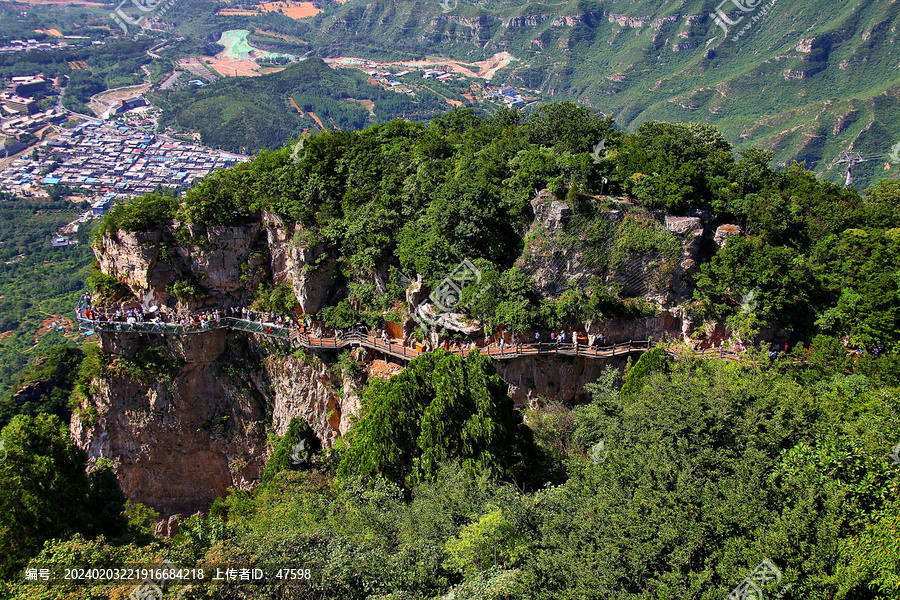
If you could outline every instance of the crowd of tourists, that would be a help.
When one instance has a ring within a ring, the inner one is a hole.
[[[102,304],[91,293],[85,293],[74,310],[79,321],[98,324],[102,328],[103,324],[117,325],[150,324],[161,327],[180,326],[187,330],[199,330],[221,327],[225,318],[238,319],[259,324],[265,333],[272,333],[272,327],[312,334],[316,338],[332,337],[339,341],[355,334],[369,335],[369,329],[362,324],[345,330],[338,328],[329,328],[308,318],[301,320],[296,317],[254,310],[245,306],[233,306],[193,311],[172,311],[164,307],[145,306],[135,301],[106,305]],[[415,347],[420,351],[429,351],[438,348],[467,351],[479,345],[470,340],[461,341],[444,338],[434,345],[429,340],[419,343],[410,339],[408,344],[388,334],[387,328],[380,328],[372,332],[373,339],[387,346],[397,345]],[[549,339],[549,343],[558,346],[571,345],[577,342],[576,332],[547,332],[542,340],[540,332],[536,332],[534,340],[537,345]],[[509,339],[509,335],[499,334],[496,340],[483,340],[482,345],[496,346],[503,354],[516,345],[516,341]],[[606,345],[606,337],[600,334],[593,341],[593,346]]]
[[[184,311],[172,312],[163,307],[148,307],[132,302],[104,306],[96,302],[91,294],[84,294],[75,309],[76,317],[79,321],[102,323],[134,324],[145,323],[181,326],[187,328],[197,328],[206,329],[222,323],[224,318],[233,318],[299,330],[301,323],[297,319],[274,313],[252,310],[247,307],[233,306],[222,308],[206,309],[192,312]]]

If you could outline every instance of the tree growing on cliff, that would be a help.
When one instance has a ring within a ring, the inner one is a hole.
[[[67,538],[79,532],[89,537],[100,535],[115,537],[126,532],[127,522],[122,514],[125,499],[111,470],[105,466],[86,473],[87,455],[72,443],[65,425],[54,415],[41,414],[36,416],[17,415],[2,431],[3,448],[0,457],[6,457],[0,464],[0,577],[8,579],[24,566],[28,559],[36,555],[48,539]]]
[[[464,358],[441,350],[416,358],[403,372],[387,381],[372,383],[363,399],[365,413],[354,429],[349,446],[339,465],[338,474],[342,477],[356,475],[367,479],[381,476],[410,490],[416,482],[432,480],[444,463],[459,462],[469,473],[488,473],[495,477],[521,480],[541,459],[531,431],[523,422],[489,358],[474,351]]]
[[[310,468],[313,456],[321,450],[321,442],[306,421],[299,417],[292,417],[284,436],[278,442],[272,456],[267,462],[263,475],[263,482],[270,482],[280,471],[291,470],[305,470]]]

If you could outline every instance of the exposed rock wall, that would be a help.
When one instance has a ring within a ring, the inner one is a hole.
[[[111,354],[112,364],[94,383],[97,390],[72,419],[71,430],[77,445],[86,451],[93,462],[102,457],[112,461],[124,493],[129,498],[155,508],[164,518],[176,514],[188,515],[208,509],[215,498],[225,495],[229,487],[251,489],[259,483],[268,455],[267,440],[271,432],[283,434],[292,416],[302,416],[325,443],[330,443],[350,426],[345,406],[358,413],[359,401],[352,387],[332,374],[320,361],[299,356],[270,353],[265,342],[223,330],[214,330],[187,336],[148,339],[138,334],[102,334],[103,350]],[[118,356],[136,362],[149,344],[159,344],[183,365],[170,373],[149,373],[137,379],[116,368]]]
[[[311,314],[317,312],[324,304],[333,288],[333,278],[338,263],[335,250],[322,243],[309,246],[305,244],[304,232],[301,226],[287,224],[278,216],[272,213],[263,213],[262,217],[265,229],[270,260],[271,277],[274,281],[290,283],[302,312]]]
[[[495,362],[498,373],[509,386],[509,393],[519,408],[532,407],[541,403],[542,399],[549,398],[562,402],[573,403],[587,402],[591,399],[584,388],[584,384],[596,381],[607,366],[621,368],[626,364],[627,356],[617,357],[607,360],[588,360],[578,357],[545,355],[533,357],[525,357]]]
[[[291,285],[303,313],[316,313],[331,294],[337,261],[334,249],[324,244],[306,245],[301,226],[285,224],[278,216],[264,213],[261,221],[235,227],[191,225],[172,222],[155,231],[141,232],[121,232],[103,237],[95,251],[102,271],[124,283],[139,298],[151,292],[153,303],[173,306],[175,302],[170,286],[177,281],[192,281],[204,292],[201,299],[181,301],[187,306],[244,304],[262,281],[284,282]]]
[[[341,401],[345,392],[344,381],[335,377],[323,362],[317,360],[311,365],[292,356],[270,356],[265,360],[266,372],[272,384],[271,389],[273,406],[272,429],[279,435],[284,435],[292,417],[298,416],[304,419],[314,430],[325,446],[332,445],[337,436],[346,432],[346,427],[341,427],[346,421]],[[354,403],[352,407],[358,410],[358,403]]]
[[[616,344],[633,340],[646,340],[651,338],[655,341],[677,338],[687,335],[693,323],[678,310],[660,311],[657,316],[638,319],[613,318],[600,321],[591,321],[586,324],[585,330],[587,334],[589,344],[593,344],[598,337],[603,334],[606,345]]]
[[[95,252],[103,272],[116,278],[129,287],[138,298],[151,291],[154,303],[165,304],[173,300],[169,286],[179,280],[195,281],[205,292],[205,301],[229,304],[245,300],[248,290],[255,289],[255,285],[265,273],[260,273],[256,270],[265,264],[260,223],[234,227],[183,225],[176,222],[154,231],[144,232],[118,232],[114,235],[103,236]]]
[[[692,278],[706,256],[703,240],[712,236],[708,213],[694,210],[690,214],[678,215],[637,213],[647,226],[664,227],[681,245],[680,255],[674,257],[662,256],[657,252],[629,255],[618,265],[609,260],[618,240],[613,234],[633,208],[623,202],[615,209],[597,211],[591,218],[591,226],[604,232],[592,240],[581,224],[571,227],[570,222],[577,215],[567,202],[557,200],[548,191],[538,193],[531,203],[536,217],[527,234],[525,251],[516,264],[533,277],[541,295],[553,297],[560,294],[573,285],[584,290],[594,278],[621,287],[622,295],[643,298],[661,307],[671,307],[690,300],[693,294]]]

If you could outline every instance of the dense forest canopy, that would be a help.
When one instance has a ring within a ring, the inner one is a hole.
[[[70,201],[57,198],[32,200],[8,198],[0,200],[0,402],[5,400],[19,373],[28,362],[35,359],[49,348],[62,343],[72,344],[73,331],[67,328],[57,331],[56,327],[66,324],[58,317],[68,317],[74,303],[85,288],[93,256],[90,246],[91,225],[84,225],[73,238],[80,245],[57,248],[51,247],[51,239],[58,235],[60,228],[78,217],[79,207]],[[58,325],[48,328],[55,320]],[[0,417],[0,423],[9,418]]]
[[[793,600],[812,598],[889,600],[900,590],[900,558],[896,545],[898,470],[895,447],[899,420],[898,361],[885,358],[851,361],[841,349],[821,340],[809,364],[784,359],[732,362],[668,357],[663,350],[648,352],[625,375],[610,367],[590,389],[594,400],[576,409],[553,403],[525,412],[530,432],[515,439],[522,423],[484,358],[474,353],[463,359],[441,352],[415,359],[401,377],[369,387],[360,426],[350,440],[325,454],[313,443],[297,461],[297,444],[309,439],[309,427],[294,420],[276,447],[264,483],[252,492],[234,490],[214,504],[207,517],[186,520],[175,538],[150,542],[146,537],[147,509],[129,507],[130,525],[101,517],[122,509],[122,498],[109,489],[102,470],[82,478],[83,457],[62,435],[55,416],[17,417],[3,431],[10,457],[0,465],[2,518],[20,525],[7,533],[28,539],[2,565],[8,575],[25,564],[59,569],[160,563],[209,568],[213,564],[302,565],[311,575],[294,581],[175,583],[169,588],[194,599],[258,598],[435,599],[452,592],[454,598],[489,599],[532,598],[553,599],[679,597],[722,599],[766,559],[779,571],[779,581],[764,586],[765,593]],[[19,583],[5,587],[11,598],[32,598],[38,584],[43,598],[116,597],[130,593],[135,583],[114,581]],[[533,477],[521,479],[515,472],[523,457]],[[81,504],[73,505],[61,486],[78,490]],[[50,481],[49,495],[34,495],[39,483]],[[30,526],[29,514],[56,515]],[[468,377],[471,387],[453,385]]]
[[[793,332],[794,339],[808,341],[818,333],[843,337],[854,347],[894,346],[900,339],[896,300],[900,284],[895,258],[900,231],[896,227],[900,184],[884,181],[862,194],[819,179],[796,163],[780,171],[769,167],[771,154],[754,148],[736,156],[719,132],[709,125],[646,122],[633,134],[617,130],[613,121],[567,102],[544,107],[526,118],[511,109],[485,119],[468,110],[458,110],[424,123],[392,121],[357,132],[326,132],[306,139],[300,161],[291,160],[291,147],[261,152],[256,160],[213,175],[186,194],[182,203],[150,195],[107,216],[106,229],[147,229],[167,218],[208,225],[235,225],[258,219],[261,211],[271,211],[306,228],[306,245],[324,243],[336,248],[354,311],[378,312],[403,298],[399,285],[378,293],[371,281],[377,275],[396,282],[401,274],[413,280],[420,273],[429,285],[438,282],[463,259],[472,260],[489,276],[492,294],[471,306],[471,314],[494,326],[504,324],[520,330],[599,317],[635,314],[635,304],[608,286],[598,284],[554,298],[541,297],[514,264],[524,248],[536,190],[547,189],[574,209],[578,226],[567,233],[572,244],[583,249],[599,272],[612,270],[630,254],[655,250],[672,261],[672,237],[664,231],[654,235],[653,219],[638,219],[640,210],[685,214],[705,210],[715,222],[737,224],[744,233],[712,256],[695,279],[696,293],[686,310],[709,322],[726,320],[753,332],[771,323]],[[613,232],[597,217],[613,204],[631,215]],[[753,312],[740,309],[749,293],[756,299]]]

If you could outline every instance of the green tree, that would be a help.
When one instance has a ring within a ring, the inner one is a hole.
[[[489,473],[494,477],[523,479],[529,468],[533,468],[539,457],[530,429],[526,427],[489,359],[474,351],[463,359],[443,350],[439,350],[414,359],[403,372],[385,382],[374,382],[363,397],[364,414],[354,428],[347,451],[342,458],[338,471],[341,477],[356,475],[368,478],[381,476],[410,490],[416,482],[434,479],[443,464],[457,460],[471,473]]]
[[[651,376],[655,373],[665,373],[671,360],[663,346],[657,346],[647,352],[643,353],[631,369],[630,368],[625,376],[620,393],[624,395],[634,394],[640,392]]]
[[[272,455],[269,459],[264,470],[262,479],[264,483],[272,480],[279,472],[287,470],[305,470],[310,469],[315,456],[321,449],[321,442],[306,421],[300,417],[292,417],[287,429],[278,442]]]
[[[115,476],[108,466],[100,466],[89,474],[86,470],[86,454],[71,442],[65,425],[54,415],[18,415],[4,428],[1,435],[8,455],[0,465],[0,547],[4,548],[0,561],[0,576],[9,578],[40,550],[45,541],[54,538],[66,538],[78,532],[91,537],[98,535],[117,536],[125,532],[127,522],[123,515],[125,499],[118,487]]]
[[[528,539],[516,530],[515,526],[506,519],[501,509],[496,508],[461,529],[459,535],[448,540],[445,548],[449,556],[447,563],[450,568],[467,575],[492,567],[510,567],[516,564],[524,555],[528,548]]]
[[[787,378],[763,377],[742,365],[730,365],[721,361],[680,360],[667,373],[650,371],[644,384],[633,394],[616,393],[612,372],[601,380],[590,410],[578,410],[577,436],[589,444],[604,440],[604,453],[570,460],[569,480],[538,494],[534,549],[519,573],[515,598],[603,598],[692,597],[708,599],[724,597],[766,554],[758,532],[778,515],[778,504],[765,483],[784,449],[800,437],[796,428],[806,421],[804,392]]]
[[[614,158],[617,179],[621,181],[625,192],[639,200],[643,205],[653,208],[663,208],[672,211],[709,205],[714,181],[720,185],[729,178],[733,163],[731,147],[716,128],[703,124],[674,124],[659,122],[648,122],[641,125],[635,134],[624,139]]]

